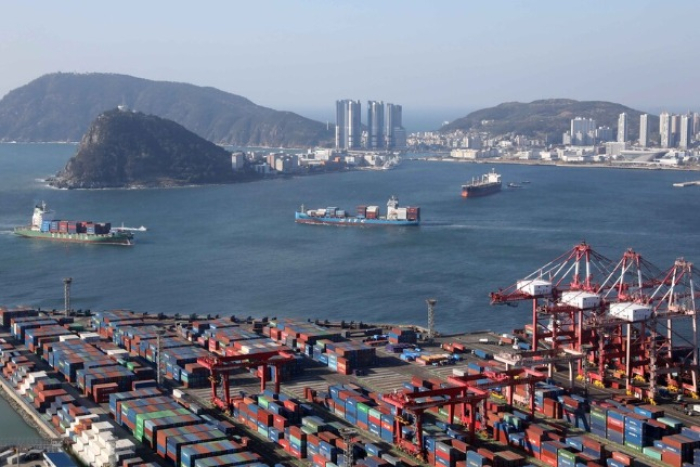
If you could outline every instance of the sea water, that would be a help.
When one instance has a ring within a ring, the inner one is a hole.
[[[617,259],[630,247],[661,269],[667,269],[677,257],[698,261],[700,187],[675,188],[673,182],[700,179],[700,172],[465,163],[407,160],[392,171],[357,171],[275,179],[241,184],[167,189],[123,190],[55,190],[40,180],[59,171],[76,151],[75,144],[0,144],[0,306],[31,305],[44,309],[63,308],[63,278],[72,277],[71,301],[73,309],[130,309],[141,313],[194,314],[283,317],[413,324],[427,324],[427,298],[435,298],[436,327],[445,333],[489,329],[503,333],[524,325],[530,318],[530,306],[496,307],[489,304],[489,293],[509,286],[583,241],[608,258]],[[104,221],[117,225],[147,226],[148,232],[136,233],[137,243],[133,248],[57,243],[14,237],[12,227],[28,223],[35,203],[46,201],[60,219]],[[350,228],[294,224],[294,211],[303,204],[307,209],[333,206],[353,212],[357,205],[384,205],[391,195],[397,195],[402,206],[421,206],[421,227]],[[503,175],[504,191],[484,198],[462,199],[461,185],[493,168]],[[525,182],[521,188],[506,188],[508,182]]]

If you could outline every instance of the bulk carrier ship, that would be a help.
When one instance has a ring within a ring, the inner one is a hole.
[[[484,196],[499,192],[502,188],[501,175],[496,173],[494,168],[491,172],[483,175],[479,178],[475,178],[469,183],[462,185],[462,192],[461,196],[465,198]]]
[[[24,237],[64,242],[85,243],[108,245],[134,245],[134,235],[130,230],[117,228],[112,230],[111,223],[99,223],[88,221],[45,220],[46,216],[52,216],[52,212],[48,210],[46,204],[42,202],[34,207],[31,225],[14,228],[14,234]]]
[[[306,210],[303,205],[300,210],[295,213],[295,222],[306,224],[347,226],[418,226],[420,223],[420,207],[399,207],[398,199],[393,195],[387,203],[387,212],[386,216],[381,216],[379,206],[357,206],[357,216],[351,216],[347,212],[336,207],[330,207],[318,209]]]

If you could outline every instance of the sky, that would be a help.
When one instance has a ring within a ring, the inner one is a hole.
[[[35,2],[0,0],[0,97],[44,74],[58,72],[107,72],[218,88],[274,109],[292,111],[314,119],[334,121],[334,104],[337,99],[376,100],[403,105],[404,121],[428,118],[442,122],[463,116],[472,111],[510,101],[528,102],[545,98],[566,98],[617,102],[646,112],[700,110],[700,63],[695,55],[700,37],[700,3],[696,0],[647,1],[475,0],[394,0],[350,1],[329,0],[159,1],[80,2],[73,0]]]

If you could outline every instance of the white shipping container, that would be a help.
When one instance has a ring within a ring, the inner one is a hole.
[[[590,309],[599,306],[600,302],[600,296],[591,292],[577,291],[567,291],[562,293],[561,298],[561,303],[567,305],[580,309]]]
[[[115,448],[118,450],[124,450],[129,449],[134,450],[135,446],[133,442],[127,439],[119,439],[116,441]]]
[[[544,295],[551,295],[552,286],[551,282],[539,279],[533,280],[522,280],[517,282],[516,286],[519,291],[535,296]]]
[[[102,422],[93,423],[92,425],[92,429],[93,433],[97,434],[103,432],[107,432],[111,433],[115,430],[115,426],[111,423],[108,421],[104,421]]]
[[[173,397],[178,398],[178,399],[183,397],[184,394],[182,390],[178,389],[173,389],[172,393]]]
[[[468,374],[466,370],[455,368],[452,373],[453,373],[453,376],[462,377]]]
[[[61,335],[63,336],[59,336],[59,341],[62,342],[73,339],[79,339],[79,336],[75,335]]]
[[[631,303],[614,303],[610,305],[609,314],[612,317],[621,319],[629,322],[642,321],[647,319],[652,315],[652,310],[650,306],[641,304]]]

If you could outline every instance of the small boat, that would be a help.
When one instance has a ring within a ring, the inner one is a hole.
[[[522,186],[521,184],[513,182],[511,182],[506,185],[510,188],[521,188]]]

